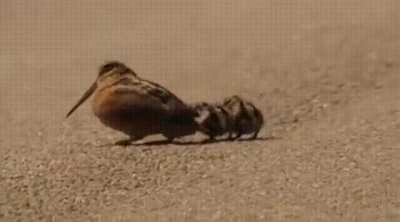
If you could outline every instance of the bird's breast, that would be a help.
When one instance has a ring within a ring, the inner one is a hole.
[[[157,104],[150,100],[145,98],[140,92],[135,92],[135,90],[125,91],[121,90],[121,88],[110,87],[96,91],[92,103],[92,108],[94,113],[100,120],[105,125],[112,128],[126,133],[127,134],[150,133],[159,131],[162,126],[160,125],[165,114],[157,106]]]

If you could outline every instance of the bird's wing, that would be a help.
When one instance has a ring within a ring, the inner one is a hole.
[[[196,112],[188,105],[184,102],[177,96],[166,88],[157,83],[147,80],[139,78],[139,79],[142,83],[143,87],[147,89],[149,94],[151,94],[156,97],[171,108],[175,114],[182,115],[197,116],[197,112]]]
[[[175,95],[171,92],[165,88],[160,85],[146,80],[134,78],[123,78],[114,83],[114,91],[122,96],[126,98],[126,102],[136,106],[143,106],[143,108],[152,111],[162,114],[167,117],[167,116],[174,117],[193,117],[197,114],[193,110]]]

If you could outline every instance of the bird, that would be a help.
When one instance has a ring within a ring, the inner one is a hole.
[[[202,133],[207,135],[209,140],[215,140],[215,137],[224,135],[228,133],[230,138],[233,124],[233,120],[229,114],[225,109],[225,108],[218,104],[213,104],[205,102],[199,102],[201,103],[196,103],[192,105],[194,110],[198,113],[198,118],[196,120],[202,127]]]
[[[228,139],[231,140],[239,139],[243,135],[253,134],[249,139],[255,139],[264,124],[264,119],[260,110],[252,103],[237,95],[224,98],[222,103],[213,103],[201,102],[192,104],[193,109],[199,114],[196,120],[202,127],[201,132],[209,136],[209,140],[213,140],[218,136],[222,136],[228,133]]]
[[[231,139],[236,139],[244,135],[252,134],[251,139],[257,138],[259,132],[264,125],[264,118],[261,111],[252,103],[248,101],[237,95],[225,98],[222,104],[222,106],[229,114],[233,121],[232,133],[236,133],[236,137],[231,137]]]
[[[120,145],[128,145],[147,136],[157,134],[161,134],[167,138],[167,141],[172,142],[174,139],[193,134],[202,127],[194,119],[199,115],[195,110],[184,102],[173,93],[164,87],[154,82],[142,78],[135,72],[125,64],[119,61],[109,61],[100,66],[97,77],[95,81],[66,115],[67,119],[82,104],[94,93],[94,97],[91,106],[96,117],[106,126],[121,132],[129,136],[129,139],[121,142]]]

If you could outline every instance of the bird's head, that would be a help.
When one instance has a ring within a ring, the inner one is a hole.
[[[111,62],[107,62],[100,67],[97,78],[94,82],[78,101],[67,114],[66,116],[67,118],[82,104],[95,92],[98,87],[99,83],[101,83],[107,80],[110,80],[119,78],[123,75],[132,75],[137,76],[137,74],[131,69],[121,62],[117,61],[109,61]]]

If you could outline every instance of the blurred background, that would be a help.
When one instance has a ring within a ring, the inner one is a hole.
[[[162,219],[181,218],[192,221],[200,220],[254,221],[268,219],[286,221],[355,221],[356,217],[398,221],[400,217],[399,164],[399,114],[400,2],[396,0],[249,0],[116,0],[54,1],[1,0],[0,5],[0,155],[0,186],[4,192],[0,197],[0,219],[32,218],[49,220],[79,217],[93,219],[106,217],[123,219],[142,218],[152,221],[156,213]],[[89,103],[81,107],[70,120],[64,121],[65,114],[95,79],[100,65],[108,60],[121,60],[143,77],[160,83],[188,102],[206,101],[214,102],[236,93],[254,102],[266,115],[267,127],[262,136],[276,136],[282,140],[204,145],[202,151],[170,145],[144,153],[123,148],[95,147],[100,144],[108,144],[123,136],[102,126],[91,113]],[[121,181],[130,189],[125,194],[117,186]],[[164,161],[170,168],[153,168]],[[216,174],[202,177],[207,171]],[[249,184],[242,184],[244,178]]]

